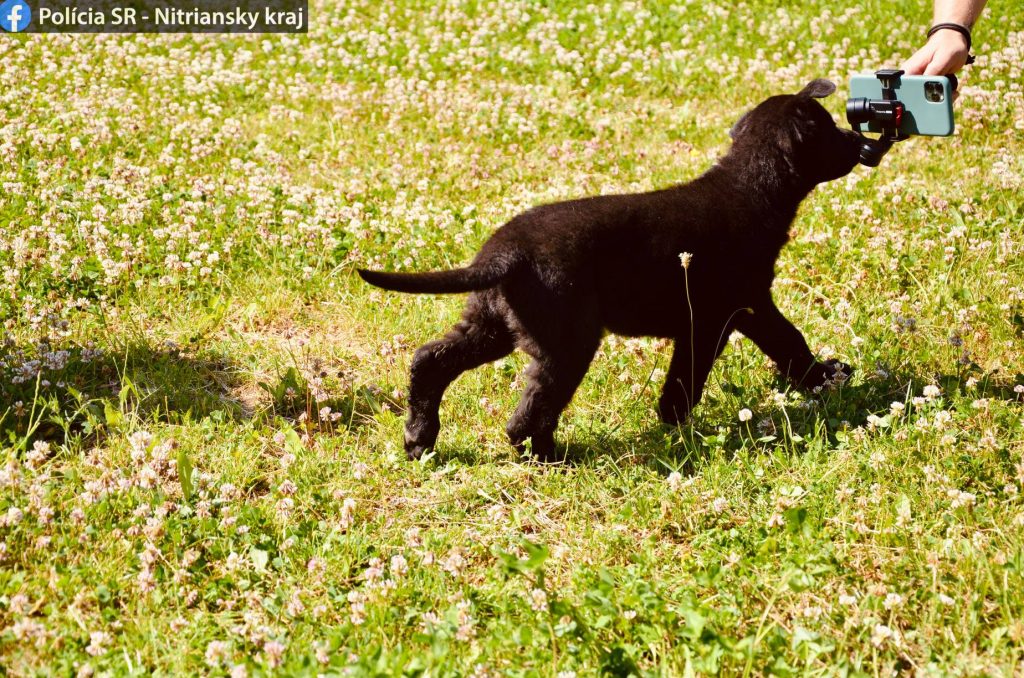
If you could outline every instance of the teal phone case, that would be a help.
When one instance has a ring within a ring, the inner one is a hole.
[[[947,136],[953,134],[954,124],[952,103],[953,93],[949,79],[944,76],[931,76],[905,75],[898,78],[894,88],[897,100],[904,104],[905,109],[900,131],[912,135]],[[872,73],[852,75],[850,82],[850,98],[882,99],[881,81]],[[930,101],[926,95],[925,85],[930,82],[941,83],[943,96],[941,101]],[[868,123],[865,131],[881,132],[881,128],[875,123]]]

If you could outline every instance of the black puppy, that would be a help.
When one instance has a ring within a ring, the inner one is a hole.
[[[671,424],[682,422],[700,399],[710,369],[734,328],[753,340],[794,384],[809,389],[846,376],[850,368],[836,361],[817,362],[799,331],[780,313],[771,296],[774,265],[800,203],[817,184],[847,175],[858,163],[860,136],[837,127],[829,113],[814,100],[835,92],[834,83],[815,79],[798,94],[771,97],[743,116],[731,131],[731,150],[702,176],[687,184],[642,194],[600,196],[536,207],[502,225],[467,268],[419,273],[358,272],[369,283],[389,290],[417,293],[471,293],[461,322],[443,338],[418,348],[412,363],[404,447],[412,460],[434,445],[439,431],[439,405],[445,388],[464,371],[501,358],[518,347],[532,357],[525,392],[506,430],[518,449],[530,437],[534,454],[545,460],[554,459],[554,433],[560,413],[570,401],[589,366],[604,331],[633,336],[658,336],[676,340],[659,406],[660,419]]]

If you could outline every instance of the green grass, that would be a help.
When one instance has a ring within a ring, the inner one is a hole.
[[[978,64],[963,73],[957,136],[900,143],[879,167],[819,188],[802,208],[778,266],[775,297],[817,352],[856,365],[851,383],[818,396],[788,392],[762,353],[738,337],[719,361],[691,424],[675,430],[658,425],[654,407],[669,354],[665,342],[608,337],[559,427],[570,463],[545,467],[516,456],[502,433],[521,389],[519,355],[469,373],[452,386],[442,408],[442,436],[431,458],[410,464],[401,451],[404,392],[411,352],[459,318],[459,298],[403,296],[371,289],[352,274],[356,265],[422,270],[465,263],[493,229],[528,205],[589,194],[660,187],[696,177],[726,148],[730,124],[761,99],[827,76],[844,86],[850,72],[897,64],[922,42],[927,2],[863,3],[849,9],[816,0],[803,3],[608,4],[487,2],[315,3],[309,36],[6,36],[0,43],[0,322],[0,674],[129,674],[576,675],[809,674],[1017,674],[1024,664],[1024,413],[1021,409],[1024,353],[1024,106],[1019,65],[1024,57],[1024,14],[993,6],[975,31]],[[838,117],[845,97],[825,100]]]

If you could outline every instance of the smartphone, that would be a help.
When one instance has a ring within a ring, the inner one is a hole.
[[[941,76],[903,75],[895,79],[894,88],[896,99],[903,103],[905,110],[898,130],[909,135],[950,136],[954,131],[953,104],[953,90],[949,77]],[[882,99],[882,82],[872,73],[854,74],[850,81],[850,98]],[[881,126],[876,122],[867,122],[865,131],[874,132],[881,132]]]

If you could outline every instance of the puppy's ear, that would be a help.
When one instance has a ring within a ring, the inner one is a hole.
[[[798,96],[813,98],[823,98],[828,96],[835,92],[836,88],[835,84],[828,80],[824,79],[815,79],[806,85],[804,89],[799,92]]]

